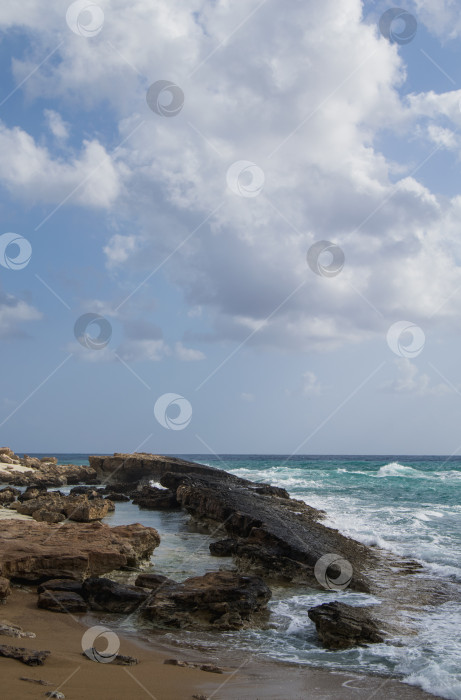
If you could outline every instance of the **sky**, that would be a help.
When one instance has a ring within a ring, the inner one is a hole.
[[[0,382],[0,443],[20,452],[147,452],[177,454],[459,454],[461,450],[461,223],[461,17],[457,0],[409,0],[397,8],[388,3],[353,0],[134,0],[66,1],[4,0],[0,6],[0,339],[2,355]]]

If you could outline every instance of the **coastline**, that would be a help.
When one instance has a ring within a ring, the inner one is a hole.
[[[62,613],[52,613],[37,608],[35,593],[20,587],[14,587],[6,605],[0,608],[1,617],[37,635],[35,639],[12,640],[7,637],[0,637],[0,643],[18,645],[31,649],[50,650],[51,654],[43,666],[29,667],[14,660],[2,658],[0,662],[2,670],[2,696],[7,700],[42,697],[47,690],[63,692],[67,699],[83,700],[91,689],[91,696],[103,700],[144,700],[148,697],[158,700],[190,700],[196,695],[218,700],[300,700],[308,696],[314,700],[329,697],[336,697],[347,700],[385,697],[390,700],[428,700],[435,697],[417,688],[401,683],[397,679],[352,673],[334,672],[309,667],[270,662],[263,659],[251,660],[239,668],[228,666],[224,657],[219,660],[219,665],[227,670],[219,675],[192,668],[182,668],[164,664],[164,660],[170,658],[205,663],[210,661],[192,650],[169,649],[128,636],[119,635],[121,654],[133,656],[140,661],[136,666],[119,666],[94,662],[82,655],[81,637],[88,627],[99,623],[94,614],[77,616]],[[52,684],[46,688],[36,684],[20,680],[21,677],[45,680]]]

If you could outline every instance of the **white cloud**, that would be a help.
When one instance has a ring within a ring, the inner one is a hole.
[[[418,167],[427,156],[427,139],[446,148],[455,148],[454,129],[461,124],[458,91],[399,96],[407,75],[402,53],[380,36],[375,26],[363,24],[361,0],[326,1],[294,0],[288,13],[281,4],[265,3],[246,21],[258,4],[170,0],[114,0],[102,4],[107,18],[99,38],[87,40],[68,31],[57,60],[36,73],[23,85],[28,97],[56,97],[66,105],[78,103],[85,109],[112,108],[123,146],[112,154],[98,141],[84,141],[80,154],[58,160],[21,129],[0,129],[0,146],[6,155],[0,164],[0,181],[14,193],[35,201],[59,201],[103,160],[104,166],[74,196],[81,205],[109,207],[118,229],[104,247],[108,267],[138,280],[168,259],[163,271],[182,290],[191,309],[205,309],[213,325],[208,339],[240,341],[259,328],[250,341],[291,348],[333,348],[386,333],[389,318],[412,318],[418,323],[438,308],[438,323],[459,313],[453,291],[459,284],[461,253],[457,232],[461,200],[438,197],[419,179]],[[27,20],[11,1],[0,8],[0,25],[21,25],[40,38],[38,54],[17,58],[12,68],[18,83],[36,66],[44,48],[59,45],[66,7],[40,11],[39,1],[27,0]],[[173,79],[185,93],[185,105],[178,117],[162,118],[147,109],[145,85],[160,79]],[[346,263],[343,272],[332,280],[316,276],[305,265],[306,250],[321,239],[334,241],[345,251]],[[258,198],[239,198],[225,186],[228,167],[241,159],[252,161],[264,170],[265,186]],[[396,163],[380,151],[382,129],[392,129],[403,138],[421,138],[421,160],[414,163]],[[418,13],[438,33],[458,31],[454,5],[446,0],[440,10],[425,0],[415,0]],[[137,339],[125,351],[127,356],[157,358],[166,350],[160,339]],[[130,226],[125,235],[117,219],[120,213]]]
[[[250,403],[255,401],[255,395],[251,393],[246,392],[242,392],[240,396],[243,401],[248,402]]]
[[[197,361],[204,360],[206,356],[199,350],[185,347],[180,341],[175,344],[175,356],[181,361],[187,362],[192,361]]]
[[[54,157],[46,148],[40,145],[25,131],[18,127],[9,128],[0,121],[0,148],[2,155],[0,162],[0,183],[14,196],[26,200],[30,203],[44,202],[60,203],[71,195],[70,201],[89,207],[108,208],[114,203],[120,192],[121,184],[115,163],[102,145],[96,140],[83,142],[82,151],[67,161]]]
[[[61,115],[57,112],[49,109],[45,109],[44,114],[48,128],[56,139],[60,142],[63,142],[67,140],[69,136],[69,131],[70,125],[62,119]]]
[[[431,384],[431,378],[425,373],[420,372],[415,364],[407,358],[395,359],[398,375],[396,379],[389,380],[381,385],[381,390],[388,391],[398,394],[409,394],[421,396],[439,396],[454,392],[453,388],[444,383]]]
[[[0,338],[5,339],[11,337],[23,335],[22,324],[26,322],[41,320],[42,316],[41,312],[26,302],[10,294],[5,293],[0,290]]]

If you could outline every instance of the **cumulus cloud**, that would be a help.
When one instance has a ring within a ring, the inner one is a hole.
[[[30,203],[44,202],[59,203],[67,199],[89,207],[108,208],[114,203],[120,191],[120,181],[116,166],[107,150],[96,140],[84,141],[81,152],[66,161],[53,156],[47,148],[36,143],[33,137],[19,127],[8,128],[4,123],[0,122],[0,149],[2,153],[0,164],[0,183],[14,196],[26,200]]]
[[[0,127],[0,147],[6,149],[0,179],[9,190],[34,200],[58,201],[103,161],[96,180],[91,179],[74,195],[80,204],[110,208],[118,226],[110,240],[101,242],[109,267],[137,280],[159,266],[182,291],[190,309],[205,309],[212,328],[196,339],[258,342],[287,349],[329,349],[386,333],[389,317],[441,323],[458,313],[453,291],[459,283],[461,252],[456,230],[461,199],[439,197],[423,182],[421,168],[432,156],[427,144],[456,151],[460,91],[403,95],[407,69],[398,48],[382,38],[374,24],[364,22],[361,0],[336,1],[292,0],[289,13],[281,4],[167,0],[116,0],[102,5],[107,17],[100,35],[88,41],[68,31],[58,56],[23,85],[29,97],[47,96],[88,109],[109,108],[123,145],[114,154],[97,140],[83,142],[81,152],[60,161],[20,128]],[[0,10],[0,26],[20,25],[40,38],[39,51],[59,45],[64,20],[55,6],[49,13],[38,12],[38,1],[28,0],[28,20],[8,1]],[[161,117],[148,109],[145,98],[147,85],[164,78],[174,81],[185,94],[184,109],[174,118]],[[342,273],[331,279],[315,275],[306,265],[306,251],[317,240],[333,241],[344,250],[345,265]],[[228,187],[227,174],[232,163],[243,160],[253,162],[264,174],[264,185],[257,197],[241,197]],[[457,31],[459,21],[449,0],[435,10],[427,0],[414,0],[420,19],[438,33]],[[414,162],[399,162],[382,152],[380,137],[390,129],[403,139],[414,138],[421,148]],[[167,352],[163,339],[133,338],[123,357],[157,359]],[[38,63],[33,51],[15,60],[12,68],[18,82]]]

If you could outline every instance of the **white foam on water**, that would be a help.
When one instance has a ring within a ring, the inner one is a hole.
[[[391,477],[422,478],[428,478],[427,474],[410,466],[403,465],[397,462],[392,462],[383,466],[379,469],[378,473],[373,475],[380,478]]]

